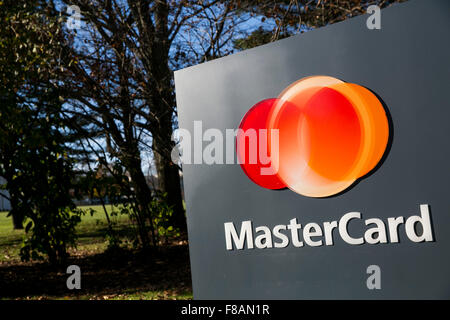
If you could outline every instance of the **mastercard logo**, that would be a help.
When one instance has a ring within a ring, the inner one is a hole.
[[[236,148],[238,160],[245,174],[255,183],[262,187],[270,189],[281,189],[286,187],[299,194],[310,197],[328,197],[342,192],[368,173],[378,164],[386,150],[389,137],[389,123],[384,107],[375,95],[364,87],[327,76],[310,76],[297,81],[285,89],[278,97],[261,101],[252,107],[241,121],[237,135]],[[250,129],[254,131],[264,133],[255,136],[257,140],[256,147],[252,149],[248,133]],[[256,160],[250,161],[255,150],[257,154]],[[265,148],[266,152],[260,152]]]

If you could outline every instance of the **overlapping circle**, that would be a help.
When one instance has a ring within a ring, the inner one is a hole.
[[[264,100],[258,103],[249,110],[240,123],[236,146],[238,159],[246,175],[255,183],[265,188],[278,189],[287,187],[293,191],[302,195],[312,197],[325,197],[337,194],[346,189],[373,169],[383,156],[389,139],[389,128],[387,116],[381,103],[373,93],[364,87],[327,76],[311,76],[297,81],[284,90],[277,98]],[[250,157],[250,146],[246,133],[250,129],[258,130],[265,129],[268,135],[262,142],[267,148],[267,153],[270,159],[270,164],[260,159],[261,136],[257,134],[257,161],[248,161]],[[275,168],[272,174],[263,173],[262,169],[269,167]],[[278,140],[272,137],[277,132]]]

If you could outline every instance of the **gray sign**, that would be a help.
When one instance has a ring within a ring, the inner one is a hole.
[[[209,128],[236,129],[245,113],[256,103],[267,98],[277,97],[281,91],[296,80],[313,75],[327,75],[372,89],[386,105],[391,119],[391,144],[378,170],[341,194],[326,198],[308,198],[286,189],[277,191],[261,188],[248,178],[238,164],[184,164],[183,169],[194,295],[195,299],[413,299],[450,298],[450,142],[450,61],[450,44],[448,38],[450,27],[450,1],[413,0],[381,11],[381,29],[368,29],[366,15],[176,72],[175,77],[180,126],[194,135],[194,121],[201,121],[203,133]],[[388,218],[417,216],[410,220],[417,242],[407,235],[407,223],[398,225],[398,243],[387,230],[388,241],[384,243],[354,245],[347,242],[337,228],[333,234],[333,245],[307,246],[296,247],[291,238],[288,246],[259,249],[255,244],[251,250],[247,239],[240,251],[231,237],[233,250],[227,250],[225,225],[231,222],[239,235],[243,222],[251,221],[252,233],[259,226],[289,225],[293,218],[303,227],[312,221],[322,227],[324,222],[339,221],[349,212],[359,212],[362,216],[347,222],[347,231],[354,238],[362,237],[368,228],[364,223],[365,219],[378,218],[388,227]],[[419,239],[422,232],[428,232],[427,239]]]

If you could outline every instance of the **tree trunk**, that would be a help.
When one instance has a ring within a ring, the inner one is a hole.
[[[11,203],[12,212],[12,216],[13,226],[15,230],[19,230],[24,229],[23,225],[24,219],[23,215],[19,214],[19,212],[14,210],[13,204]]]
[[[158,140],[154,140],[154,156],[158,177],[158,184],[160,191],[167,194],[167,202],[173,209],[173,214],[171,220],[174,226],[183,231],[187,230],[185,213],[182,196],[179,171],[177,166],[171,162],[171,160],[166,157],[161,156],[156,150],[161,150],[158,147]]]
[[[8,181],[8,190],[9,194],[11,210],[10,209],[10,214],[12,217],[13,227],[15,230],[19,230],[24,229],[23,224],[25,218],[23,212],[21,211],[20,204],[20,200],[18,196],[17,187],[16,189],[14,183],[9,183],[12,179],[13,175],[13,171],[11,170],[7,170],[5,174],[6,181]]]
[[[23,224],[23,219],[16,214],[14,214],[13,216],[12,214],[13,226],[15,230],[19,230],[24,229]]]
[[[154,83],[150,90],[151,102],[152,110],[158,119],[151,124],[150,132],[152,131],[154,160],[158,175],[158,182],[160,191],[167,194],[167,201],[174,211],[171,219],[171,223],[182,231],[186,231],[186,223],[185,212],[182,199],[179,171],[177,166],[172,163],[170,154],[173,144],[171,140],[174,127],[173,121],[175,106],[175,100],[173,84],[173,73],[169,66],[168,60],[170,48],[168,26],[168,19],[169,7],[167,1],[158,1],[155,7],[155,32],[153,41],[149,44],[152,54],[150,62],[152,78]]]
[[[139,232],[140,234],[142,244],[144,248],[148,248],[150,244],[150,240],[148,236],[146,225],[147,219],[150,223],[150,228],[152,244],[154,247],[156,244],[156,236],[152,219],[152,214],[150,211],[150,203],[152,198],[151,193],[144,174],[141,167],[141,160],[139,156],[135,156],[134,158],[128,159],[124,162],[129,173],[136,197],[138,209],[141,212],[138,212],[138,216],[140,228]]]

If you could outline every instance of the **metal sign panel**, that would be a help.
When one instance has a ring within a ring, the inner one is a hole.
[[[176,72],[175,78],[180,127],[191,133],[193,141],[203,141],[192,146],[192,164],[183,164],[183,177],[187,212],[194,297],[198,299],[383,299],[450,298],[450,237],[449,166],[450,109],[448,95],[450,91],[450,44],[447,36],[450,29],[450,2],[443,0],[428,1],[413,0],[381,11],[381,30],[371,30],[366,27],[366,15]],[[278,190],[265,189],[252,182],[238,164],[226,164],[227,144],[226,129],[236,129],[249,109],[263,99],[277,97],[282,90],[299,79],[315,75],[326,75],[368,88],[383,102],[390,119],[390,143],[383,159],[371,174],[337,195],[321,198],[303,196],[288,189]],[[207,164],[202,157],[217,130],[204,135],[208,129],[216,129],[224,133],[223,150],[224,163]],[[365,236],[372,218],[380,219],[385,229]],[[325,223],[334,221],[340,225],[331,231],[332,245],[325,241]],[[288,238],[288,246],[274,233],[276,225]],[[297,230],[299,239],[292,239],[292,219],[302,227]],[[392,218],[404,217],[396,227],[398,240],[393,232]],[[381,239],[379,232],[385,233],[386,241],[370,244],[370,237]],[[363,244],[349,243],[346,233],[353,239],[363,238]],[[272,247],[263,246],[270,239]],[[231,249],[227,247],[227,235]],[[315,241],[322,245],[314,246]]]

